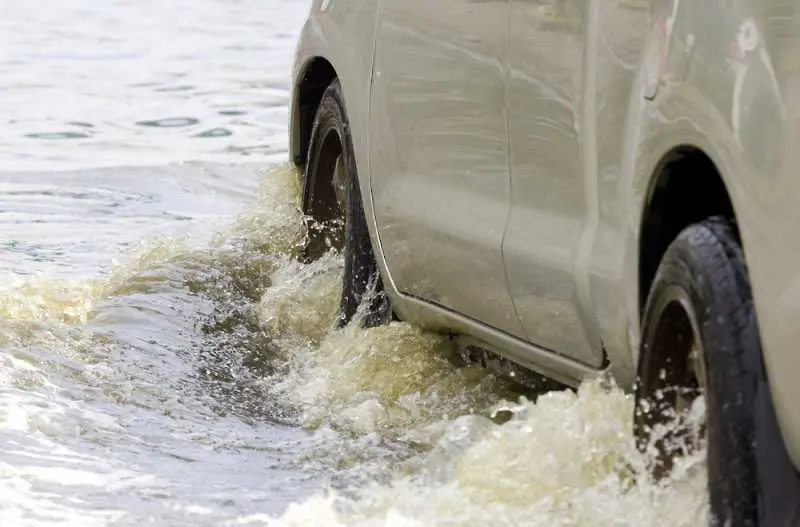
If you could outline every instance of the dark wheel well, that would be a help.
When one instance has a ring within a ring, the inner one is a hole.
[[[695,147],[683,146],[674,149],[664,157],[653,179],[642,219],[639,253],[639,309],[642,314],[656,272],[663,255],[670,244],[685,227],[713,216],[723,216],[736,230],[736,219],[730,198],[717,168],[707,155]]]
[[[326,59],[318,57],[310,61],[297,87],[297,92],[295,136],[293,139],[297,147],[294,151],[294,164],[301,166],[305,164],[315,116],[319,104],[326,89],[337,76],[333,67]]]

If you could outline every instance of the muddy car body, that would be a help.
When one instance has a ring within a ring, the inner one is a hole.
[[[368,283],[377,282],[387,299],[370,307],[432,330],[451,333],[468,345],[497,353],[525,367],[572,386],[605,370],[643,401],[665,386],[658,378],[682,386],[687,375],[709,399],[709,488],[713,512],[743,526],[797,514],[797,469],[800,465],[800,384],[794,380],[800,369],[800,246],[795,242],[800,218],[800,127],[800,5],[787,1],[682,2],[653,0],[648,2],[407,0],[315,0],[297,50],[290,132],[291,158],[305,169],[305,212],[322,225],[335,217],[358,223],[326,237],[345,251],[344,318],[348,320]],[[731,456],[745,469],[734,475],[712,466]],[[637,438],[650,437],[644,429],[659,419],[637,417]],[[326,129],[338,138],[338,149],[327,142]]]

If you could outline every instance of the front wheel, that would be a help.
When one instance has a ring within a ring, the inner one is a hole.
[[[304,255],[307,261],[316,259],[330,249],[341,250],[344,257],[344,269],[338,321],[338,327],[346,326],[358,315],[362,326],[371,327],[387,323],[391,317],[391,310],[385,293],[373,250],[366,221],[353,148],[345,111],[344,100],[339,80],[335,80],[325,91],[317,111],[310,141],[304,179],[303,211],[306,218],[307,234]]]
[[[667,249],[652,285],[643,316],[634,423],[638,447],[654,455],[653,468],[656,476],[662,476],[670,470],[674,457],[706,444],[707,450],[708,493],[712,525],[740,526],[797,525],[800,482],[780,436],[764,367],[759,333],[745,260],[734,230],[725,219],[714,218],[692,225],[685,229]],[[687,416],[704,405],[706,416],[693,423]]]

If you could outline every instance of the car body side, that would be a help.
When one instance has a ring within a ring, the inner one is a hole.
[[[654,200],[670,167],[686,168],[679,162],[691,154],[705,158],[708,170],[691,171],[692,188],[705,189],[704,178],[720,178],[732,208],[747,258],[771,391],[786,445],[796,466],[800,468],[800,413],[791,406],[800,399],[800,383],[793,378],[800,369],[800,246],[797,232],[800,225],[800,157],[800,137],[800,26],[800,6],[790,0],[702,2],[652,0],[643,4],[645,33],[639,58],[624,74],[630,76],[619,100],[611,101],[603,89],[613,89],[620,80],[600,55],[609,51],[601,24],[587,36],[589,56],[584,62],[589,101],[581,118],[582,138],[603,136],[585,167],[587,212],[581,244],[574,267],[584,309],[591,314],[590,325],[602,343],[612,373],[621,385],[630,388],[635,378],[642,299],[648,284],[642,261],[642,243]],[[384,259],[373,208],[370,169],[370,100],[377,24],[383,0],[356,2],[314,0],[297,49],[290,129],[290,156],[301,165],[315,98],[322,94],[308,82],[320,84],[334,74],[342,84],[370,234],[385,286],[400,317],[429,328],[472,336],[524,365],[571,384],[596,371],[516,339],[466,317],[399,293]],[[698,196],[683,191],[668,207],[679,209]],[[604,17],[602,2],[588,2],[595,7],[588,19],[596,23]],[[617,113],[607,113],[610,103],[616,104]],[[667,26],[666,36],[654,31]]]

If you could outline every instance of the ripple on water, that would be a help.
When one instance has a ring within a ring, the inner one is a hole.
[[[225,128],[212,128],[214,129],[207,130],[197,134],[193,137],[204,138],[227,137],[233,135],[231,131]]]
[[[55,140],[78,139],[83,139],[91,137],[91,134],[65,131],[63,132],[44,132],[27,134],[26,136],[34,139]]]
[[[296,38],[308,9],[308,0],[244,0],[233,3],[214,0],[198,0],[189,5],[183,0],[146,7],[123,0],[103,2],[79,0],[4,0],[3,7],[2,55],[0,61],[4,79],[2,111],[4,126],[0,133],[0,151],[5,169],[55,169],[164,163],[194,160],[241,162],[241,152],[227,149],[231,144],[242,146],[270,140],[285,155],[291,65]],[[233,107],[254,117],[247,123],[239,123],[218,109]],[[204,136],[205,141],[196,141],[195,133],[213,129],[229,129],[233,135]],[[76,123],[91,125],[91,134]]]
[[[188,117],[174,117],[172,118],[167,118],[151,120],[139,121],[136,124],[140,126],[163,128],[171,128],[191,126],[199,124],[200,120],[196,118]]]

